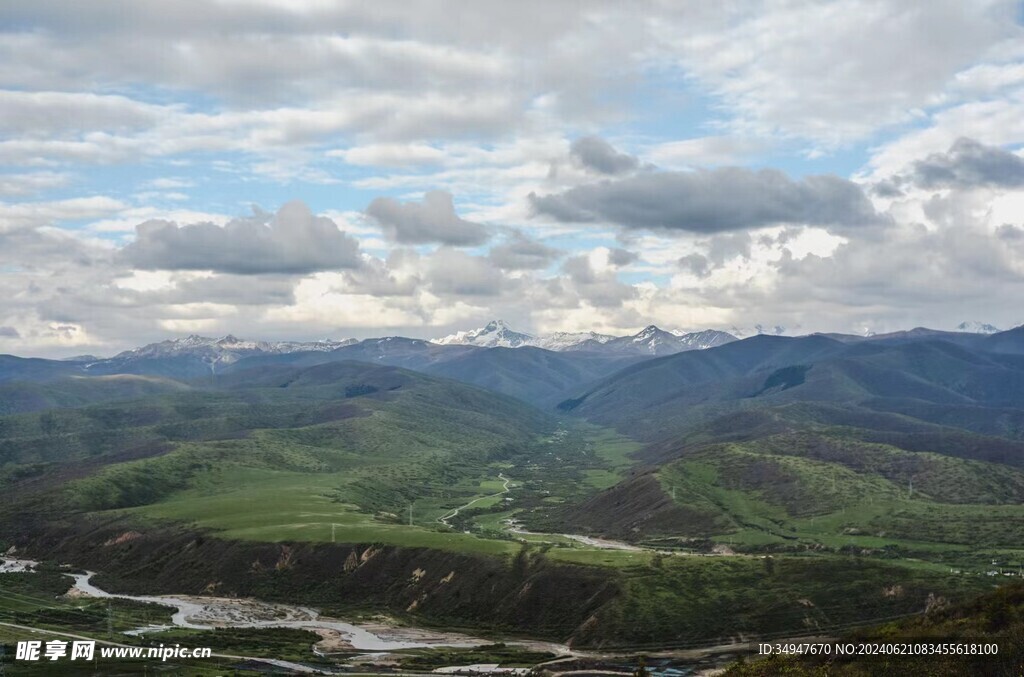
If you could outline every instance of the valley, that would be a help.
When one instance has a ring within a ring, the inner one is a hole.
[[[0,546],[12,556],[98,572],[78,582],[135,604],[147,600],[259,600],[260,608],[315,609],[320,616],[292,617],[279,631],[305,632],[287,655],[311,660],[317,634],[370,623],[469,636],[474,647],[491,641],[534,651],[536,641],[575,652],[681,651],[771,637],[833,633],[887,619],[910,617],[970,598],[1024,573],[1024,443],[1018,433],[1024,393],[1024,364],[1007,334],[949,342],[931,336],[844,342],[825,337],[759,337],[657,357],[567,350],[556,353],[532,346],[487,348],[398,340],[245,357],[204,378],[168,378],[163,357],[148,374],[144,359],[129,374],[70,377],[34,364],[39,380],[9,379],[0,394],[7,415],[0,416]],[[206,630],[147,611],[151,638]],[[267,629],[236,605],[229,614],[238,633]],[[15,594],[0,605],[0,615],[23,614]]]

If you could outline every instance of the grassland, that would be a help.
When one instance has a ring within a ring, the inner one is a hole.
[[[485,454],[458,436],[440,437],[434,430],[422,431],[404,414],[379,409],[368,416],[299,429],[253,431],[246,439],[184,444],[162,457],[115,465],[68,487],[71,502],[155,523],[174,522],[210,530],[225,538],[271,542],[296,541],[385,544],[509,556],[519,551],[519,540],[582,547],[562,536],[512,536],[505,521],[513,516],[592,493],[594,474],[606,475],[609,483],[618,482],[639,445],[610,431],[587,425],[536,435],[514,449],[502,448],[499,454]],[[440,523],[440,518],[469,503],[452,522],[455,530]],[[509,495],[503,495],[502,473],[511,478]],[[139,491],[149,483],[160,488],[152,492]],[[133,495],[118,491],[118,487],[131,488]]]
[[[921,452],[907,452],[887,445],[866,443],[831,433],[815,435],[780,435],[752,442],[708,446],[660,468],[657,475],[663,491],[686,508],[719,519],[722,529],[710,539],[742,550],[768,552],[796,552],[824,548],[836,551],[857,550],[885,558],[920,558],[975,570],[995,558],[1005,568],[1024,562],[1024,507],[1020,503],[1020,489],[1024,474],[1012,467]],[[685,527],[677,535],[686,537]]]
[[[441,529],[435,520],[447,511],[444,507],[424,501],[413,503],[414,526],[400,523],[404,506],[394,505],[395,512],[378,519],[372,514],[360,511],[357,505],[338,501],[352,476],[342,473],[314,474],[277,471],[242,467],[218,471],[218,476],[203,478],[203,487],[181,491],[160,502],[127,510],[126,513],[150,520],[169,520],[211,530],[226,538],[273,542],[296,541],[371,543],[435,548],[491,554],[512,554],[519,548],[514,542],[485,539]]]

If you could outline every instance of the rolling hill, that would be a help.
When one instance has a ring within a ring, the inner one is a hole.
[[[440,345],[425,341],[395,337],[370,339],[328,352],[298,352],[285,355],[267,355],[244,358],[224,370],[224,374],[253,369],[263,365],[289,364],[300,366],[309,366],[344,360],[401,367],[444,378],[449,378],[514,397],[545,409],[559,402],[568,394],[643,359],[640,355],[603,354],[584,351],[569,351],[557,352],[531,347],[509,348],[505,347],[485,348],[463,345]]]
[[[0,385],[0,542],[109,571],[109,582],[134,591],[200,592],[212,585],[222,592],[316,603],[322,599],[448,625],[487,625],[495,603],[504,610],[491,627],[598,645],[617,640],[654,643],[723,640],[732,635],[820,627],[921,610],[933,594],[956,599],[988,584],[981,572],[991,561],[1024,564],[1024,360],[1013,351],[1013,332],[950,342],[927,331],[908,336],[860,341],[766,335],[654,358],[626,352],[444,345],[392,336],[321,350],[260,350],[226,359],[211,373],[183,380],[144,374],[83,375],[87,362],[9,361],[11,379]],[[177,354],[134,360],[131,369],[164,373]],[[887,596],[898,585],[906,596]]]
[[[811,547],[933,547],[922,543],[1007,548],[1024,536],[1024,493],[1024,361],[1007,352],[966,347],[923,334],[892,340],[845,342],[822,336],[793,338],[760,336],[699,353],[682,353],[630,366],[559,405],[559,410],[617,430],[647,444],[635,456],[639,473],[577,504],[552,508],[540,523],[595,535],[649,543],[709,539],[735,547],[790,550]],[[1007,336],[975,337],[990,349],[1004,347]]]

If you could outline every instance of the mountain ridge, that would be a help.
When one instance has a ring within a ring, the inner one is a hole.
[[[430,341],[440,345],[467,345],[489,348],[498,347],[511,348],[534,347],[557,352],[570,351],[605,351],[619,353],[649,354],[657,356],[697,349],[705,349],[737,340],[736,336],[719,330],[707,329],[693,332],[668,331],[651,324],[633,335],[617,336],[590,331],[586,332],[559,332],[538,336],[512,330],[502,319],[496,319],[477,329],[461,331]]]

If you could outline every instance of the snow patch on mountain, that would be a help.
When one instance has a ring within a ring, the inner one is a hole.
[[[211,362],[230,363],[247,356],[258,354],[279,354],[304,351],[316,351],[325,352],[356,343],[356,339],[348,339],[340,341],[330,340],[322,340],[310,342],[297,342],[293,341],[273,342],[246,340],[230,335],[218,338],[205,337],[193,334],[185,338],[171,339],[147,345],[120,353],[111,359],[115,361],[127,362],[145,359],[154,359],[187,356],[199,357]]]
[[[529,334],[515,331],[509,328],[501,319],[490,322],[482,328],[466,331],[460,331],[432,342],[442,345],[471,345],[481,347],[504,347],[515,348],[533,344],[535,337]]]
[[[601,346],[616,337],[610,335],[589,331],[587,332],[558,332],[535,338],[532,345],[541,348],[554,351],[564,351],[577,349],[583,344],[590,342]]]
[[[609,350],[621,352],[629,352],[659,356],[691,350],[707,349],[736,340],[731,334],[715,330],[706,330],[697,332],[679,333],[664,330],[654,325],[650,325],[634,335],[614,339],[606,344]]]
[[[654,325],[650,325],[634,335],[618,337],[594,332],[558,332],[538,337],[511,329],[502,320],[494,320],[482,328],[468,331],[460,331],[432,342],[441,345],[471,345],[481,347],[522,347],[531,346],[556,351],[587,351],[663,355],[689,350],[709,348],[736,340],[730,333],[713,330],[685,333],[666,331]]]
[[[968,333],[985,334],[993,334],[998,333],[1002,330],[990,324],[973,321],[965,321],[956,326],[955,331]]]
[[[679,335],[680,341],[691,349],[697,349],[701,350],[716,347],[736,340],[738,338],[727,332],[711,329],[686,333]]]

